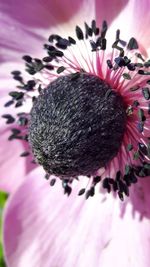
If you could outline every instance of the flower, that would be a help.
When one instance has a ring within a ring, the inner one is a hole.
[[[139,177],[149,176],[150,143],[149,138],[150,91],[149,87],[150,63],[141,53],[139,44],[135,38],[131,37],[128,42],[122,40],[120,30],[116,31],[115,39],[111,43],[112,47],[110,51],[110,40],[107,45],[107,33],[108,27],[107,22],[103,20],[101,30],[93,19],[90,25],[85,22],[85,32],[77,25],[75,29],[76,36],[61,36],[56,33],[50,35],[47,43],[43,44],[47,54],[41,58],[34,58],[30,55],[24,55],[25,70],[31,77],[23,77],[20,71],[16,70],[12,71],[13,79],[19,82],[17,90],[9,92],[10,99],[4,107],[14,106],[17,110],[22,107],[21,111],[17,113],[15,117],[10,114],[2,115],[7,124],[13,124],[17,120],[19,128],[12,127],[9,140],[17,139],[29,142],[36,161],[41,164],[47,173],[47,178],[51,175],[56,175],[62,180],[62,184],[65,193],[70,194],[72,181],[82,175],[88,176],[88,189],[82,188],[78,195],[86,194],[86,198],[94,195],[96,185],[102,180],[103,187],[109,192],[113,189],[123,201],[124,195],[129,195],[129,187],[137,182]],[[22,158],[30,155],[30,151],[26,151],[21,154]],[[105,168],[101,177],[99,175],[100,168]],[[54,179],[49,183],[54,184]]]
[[[90,1],[85,1],[86,13],[89,7],[93,16],[91,25],[86,23],[84,32],[80,26],[76,26],[76,38],[67,31],[67,35],[60,36],[55,32],[49,36],[49,41],[44,47],[47,52],[47,56],[42,56],[42,60],[26,54],[22,57],[26,63],[26,71],[35,78],[28,80],[26,74],[22,75],[20,71],[16,70],[12,72],[14,79],[19,82],[18,91],[12,91],[8,94],[13,98],[5,105],[9,107],[13,105],[22,108],[22,112],[17,115],[17,120],[24,128],[13,128],[9,139],[28,140],[37,161],[47,172],[46,178],[50,178],[50,185],[56,184],[52,192],[47,186],[47,181],[42,180],[43,173],[41,169],[36,168],[12,195],[8,202],[4,217],[4,236],[5,254],[8,266],[42,266],[44,261],[44,266],[108,266],[109,260],[116,256],[118,244],[123,243],[121,253],[125,252],[124,266],[143,265],[143,260],[139,252],[137,263],[133,247],[127,252],[127,237],[123,227],[129,224],[127,228],[129,233],[144,232],[143,239],[147,248],[149,235],[147,231],[149,214],[148,206],[149,202],[148,192],[149,184],[147,178],[139,180],[143,177],[149,176],[149,76],[148,45],[141,36],[140,27],[138,36],[134,31],[134,38],[131,31],[130,39],[122,38],[122,31],[116,30],[116,37],[112,37],[114,32],[114,25],[118,24],[121,28],[120,20],[133,9],[138,15],[140,4],[135,5],[135,1],[130,1],[126,7],[112,24],[108,33],[108,41],[106,36],[107,28],[107,23],[104,19],[100,32],[93,11],[97,3],[89,5]],[[123,201],[124,195],[128,196],[130,187],[130,199],[121,204],[115,199],[114,195],[97,194],[100,189],[100,179],[103,186],[109,193],[112,189]],[[3,117],[7,123],[15,123],[12,115],[6,113]],[[148,265],[148,251],[144,249],[145,256],[144,265]],[[82,197],[85,192],[86,199],[95,196],[91,204]],[[76,145],[74,150],[71,149],[70,141],[72,137]],[[69,198],[65,198],[62,194],[60,184]],[[147,6],[143,5],[140,16],[144,13]],[[122,233],[121,237],[116,233],[119,228]],[[25,151],[21,156],[27,156],[29,151]],[[109,22],[113,19],[108,11]],[[85,128],[88,124],[88,135],[84,138],[87,132]],[[140,234],[137,239],[137,244],[141,241]],[[121,265],[120,257],[116,265]],[[113,216],[117,219],[113,225]],[[15,239],[14,239],[11,231],[15,232]],[[30,114],[30,122],[28,126],[29,112]],[[49,126],[47,116],[51,122]],[[103,1],[98,4],[102,7]],[[83,10],[79,7],[79,13]],[[56,206],[55,210],[51,209]]]

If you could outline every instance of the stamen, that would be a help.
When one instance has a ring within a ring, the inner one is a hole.
[[[24,157],[30,156],[28,155],[31,154],[27,151],[24,152],[19,156]]]
[[[83,32],[79,26],[76,26],[76,35],[79,40],[83,40],[84,38]]]
[[[14,123],[15,122],[15,118],[9,114],[5,114],[1,116],[6,119],[6,123],[9,124]]]
[[[138,44],[135,38],[132,37],[129,42],[127,46],[128,49],[131,50],[138,49]]]

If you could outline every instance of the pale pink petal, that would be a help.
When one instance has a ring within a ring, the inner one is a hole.
[[[18,141],[19,142],[9,141],[8,142],[8,138],[10,135],[9,127],[8,129],[1,129],[0,132],[0,184],[0,190],[2,190],[10,193],[14,191],[22,182],[25,179],[26,175],[34,166],[31,162],[31,158],[21,158],[20,155],[23,152],[27,150],[25,143]]]
[[[9,141],[8,138],[12,133],[11,130],[13,128],[18,128],[16,121],[12,124],[6,124],[6,119],[2,118],[3,114],[11,114],[16,119],[16,113],[21,112],[20,108],[17,109],[11,106],[7,108],[3,105],[11,99],[7,92],[13,91],[15,87],[16,83],[12,78],[10,73],[13,69],[19,68],[21,71],[21,66],[16,63],[15,64],[5,63],[0,66],[1,71],[0,76],[1,83],[0,84],[0,107],[1,105],[0,112],[0,189],[9,192],[13,192],[21,183],[25,178],[27,173],[37,165],[31,163],[32,157],[19,157],[25,151],[29,151],[29,147],[26,143],[20,140],[15,140]]]
[[[72,2],[68,0],[62,1],[61,0],[55,1],[42,0],[26,1],[13,0],[5,1],[0,0],[0,22],[1,26],[0,31],[1,38],[0,43],[1,52],[0,57],[0,62],[13,61],[20,62],[23,54],[31,54],[36,57],[40,56],[43,45],[50,34],[53,33],[61,34],[66,36],[75,34],[75,28],[76,24],[83,26],[85,21],[89,23],[95,18],[99,27],[105,18],[110,24],[120,12],[127,4],[128,0],[123,1],[115,0],[111,1],[109,0],[105,1],[79,0]]]
[[[63,23],[65,21],[70,20],[73,15],[78,12],[79,9],[81,8],[84,1],[82,0],[77,0],[73,2],[71,2],[68,0],[62,0],[64,1],[59,0],[55,1],[43,0],[31,0],[33,1],[28,0],[21,2],[19,1],[21,0],[15,0],[3,1],[1,0],[0,3],[1,8],[2,12],[3,12],[10,16],[15,20],[19,22],[22,26],[26,26],[30,29],[47,28],[54,26],[59,23]]]
[[[128,202],[122,204],[118,199],[114,199],[111,194],[106,196],[101,193],[85,201],[84,196],[77,196],[78,191],[85,179],[81,177],[80,187],[77,186],[73,193],[68,197],[62,193],[62,189],[58,180],[53,189],[49,187],[48,182],[43,179],[43,173],[40,169],[36,169],[10,198],[8,202],[4,217],[4,247],[6,259],[8,267],[24,267],[28,266],[33,267],[71,267],[84,267],[106,267],[111,266],[120,267],[149,267],[150,257],[149,253],[150,239],[149,220],[145,216],[141,221],[140,214],[137,210],[133,217],[133,206]],[[143,200],[139,199],[139,202]],[[149,205],[149,203],[144,204]]]
[[[26,53],[32,53],[34,52],[35,54],[39,52],[45,39],[44,36],[42,36],[31,31],[25,28],[24,25],[21,25],[12,18],[4,13],[0,12],[0,25],[1,23],[0,33],[1,37],[0,42],[0,47],[1,51],[0,56],[0,61],[2,62],[11,61],[13,60],[17,62],[22,60],[21,59],[22,55]]]
[[[90,21],[90,19],[97,19],[100,24],[105,18],[110,24],[113,20],[127,4],[130,0],[112,0],[114,1],[108,0],[105,1],[101,0],[78,0],[74,1],[66,0],[62,1],[60,0],[54,1],[44,0],[33,0],[32,2],[29,0],[22,2],[18,0],[10,0],[5,2],[1,0],[0,5],[1,9],[4,13],[12,18],[24,27],[28,27],[28,29],[44,29],[57,26],[59,24],[67,22],[72,20],[74,16],[79,13],[82,16],[79,20]]]
[[[132,187],[131,196],[131,200],[133,207],[133,215],[135,215],[137,211],[141,216],[141,218],[148,217],[146,218],[150,218],[150,193],[149,195],[150,189],[150,176],[143,178],[139,178],[139,180],[136,186],[134,188],[134,186]]]
[[[92,19],[96,19],[99,26],[104,19],[108,20],[109,25],[124,7],[128,2],[128,0],[123,1],[115,0],[111,1],[109,0],[105,1],[81,0],[74,1],[66,0],[62,1],[60,0],[56,1],[40,0],[28,1],[30,0],[24,1],[15,0],[3,1],[1,0],[0,3],[1,15],[0,13],[1,30],[0,28],[1,39],[0,44],[2,53],[1,54],[1,60],[17,59],[17,51],[19,57],[19,53],[32,53],[36,54],[42,46],[43,43],[48,36],[52,32],[63,33],[61,34],[68,35],[73,34],[76,24],[83,25],[85,20],[90,24]]]
[[[131,0],[104,0],[106,1],[100,0],[95,0],[95,6],[96,20],[99,26],[100,25],[101,25],[104,19],[105,20],[106,20],[109,26],[114,21],[119,14],[124,8],[128,3]]]
[[[150,49],[150,37],[149,39],[150,31],[150,26],[149,28],[150,22],[150,18],[148,10],[150,10],[150,2],[149,0],[141,1],[143,2],[136,0],[130,0],[126,6],[119,15],[114,21],[111,27],[112,33],[113,31],[113,36],[115,36],[116,29],[120,29],[121,30],[121,34],[120,36],[122,40],[128,41],[131,37],[135,37],[137,40],[139,44],[141,51],[141,52],[146,54],[146,50]]]
[[[83,14],[87,12],[87,18],[92,11],[88,5],[86,9],[84,9],[85,4],[87,1],[79,0],[72,2],[68,0],[62,1],[47,1],[38,0],[30,1],[28,0],[23,2],[18,0],[10,1],[4,1],[0,0],[0,11],[1,9],[0,20],[1,26],[0,33],[1,37],[0,44],[2,54],[1,55],[1,60],[8,60],[17,59],[17,55],[27,53],[33,53],[36,57],[38,52],[42,49],[44,43],[52,31],[52,28],[56,30],[56,26],[66,23],[66,28],[70,28],[71,26],[69,23],[78,12],[79,11],[83,10]]]

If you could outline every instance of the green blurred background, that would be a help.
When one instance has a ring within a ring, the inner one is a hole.
[[[4,261],[3,251],[2,238],[2,218],[3,210],[7,200],[8,196],[6,193],[2,192],[0,192],[0,267],[6,267],[6,265]]]

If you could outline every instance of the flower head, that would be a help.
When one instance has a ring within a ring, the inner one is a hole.
[[[13,78],[20,83],[16,90],[9,93],[11,99],[5,104],[6,108],[13,104],[17,108],[25,104],[33,108],[27,112],[17,114],[19,123],[23,130],[14,128],[9,139],[23,139],[30,143],[36,161],[43,166],[46,171],[47,175],[54,175],[62,180],[65,193],[70,194],[72,181],[82,175],[88,176],[87,181],[88,185],[87,190],[81,189],[79,195],[86,191],[86,197],[93,196],[96,184],[101,180],[104,188],[109,192],[112,190],[118,193],[119,197],[123,200],[124,194],[128,196],[131,184],[137,182],[139,177],[149,176],[150,162],[150,142],[149,137],[150,117],[150,87],[150,62],[140,52],[137,40],[132,36],[127,42],[121,39],[121,33],[117,29],[115,38],[112,42],[112,49],[107,48],[107,22],[103,21],[101,29],[97,26],[96,21],[92,20],[91,25],[85,24],[84,32],[78,25],[75,29],[76,39],[71,36],[65,38],[55,33],[49,36],[48,43],[44,44],[47,55],[40,59],[27,55],[23,56],[27,72],[33,77],[26,82],[19,71],[12,71]],[[14,123],[15,118],[8,114],[4,114],[7,123]],[[100,168],[106,168],[100,177],[99,173]],[[28,156],[30,152],[25,152],[20,156]]]
[[[11,87],[10,98],[6,103],[8,112],[3,112],[4,118],[10,125],[11,130],[10,141],[15,144],[26,142],[32,148],[32,152],[27,149],[21,155],[21,160],[33,152],[36,161],[44,167],[51,186],[55,184],[54,188],[49,188],[47,181],[43,179],[44,174],[41,168],[34,164],[35,169],[11,196],[8,201],[4,216],[4,248],[7,265],[13,267],[36,266],[54,267],[110,266],[113,261],[116,267],[123,266],[135,267],[149,266],[149,186],[149,156],[149,66],[148,55],[149,41],[148,37],[149,16],[145,15],[149,7],[149,0],[142,3],[134,0],[128,1],[92,1],[46,1],[36,0],[33,5],[28,6],[28,1],[21,3],[16,0],[17,13],[11,6],[11,13],[14,17],[13,24],[20,29],[11,43],[16,52],[16,39],[18,44],[17,53],[3,53],[5,58],[15,59],[19,66],[18,59],[20,52],[24,54],[23,58],[25,62],[27,73],[21,72],[14,65],[13,78],[19,82],[16,90],[12,89],[13,85],[11,80],[7,89]],[[112,191],[117,192],[121,200],[130,193],[130,197],[121,202],[115,199],[113,194],[105,194],[104,188],[108,192]],[[43,26],[52,34],[45,45]],[[46,54],[42,55],[39,44],[43,41]],[[63,24],[59,27],[65,29],[63,34],[56,30],[59,22]],[[66,30],[68,25],[74,25],[74,30]],[[6,21],[10,27],[12,23],[6,16]],[[52,28],[47,29],[49,20]],[[28,34],[31,38],[24,43]],[[88,22],[83,26],[83,18]],[[129,14],[135,14],[134,20]],[[63,153],[63,146],[68,153]],[[23,39],[21,28],[25,34]],[[72,150],[74,142],[77,146]],[[100,155],[100,147],[104,151]],[[129,242],[130,235],[134,237]],[[47,116],[52,123],[48,123]],[[101,135],[100,141],[97,132]],[[5,11],[10,11],[8,6]],[[86,201],[91,196],[95,197]],[[104,142],[105,150],[101,142]],[[52,14],[47,13],[50,9]]]

